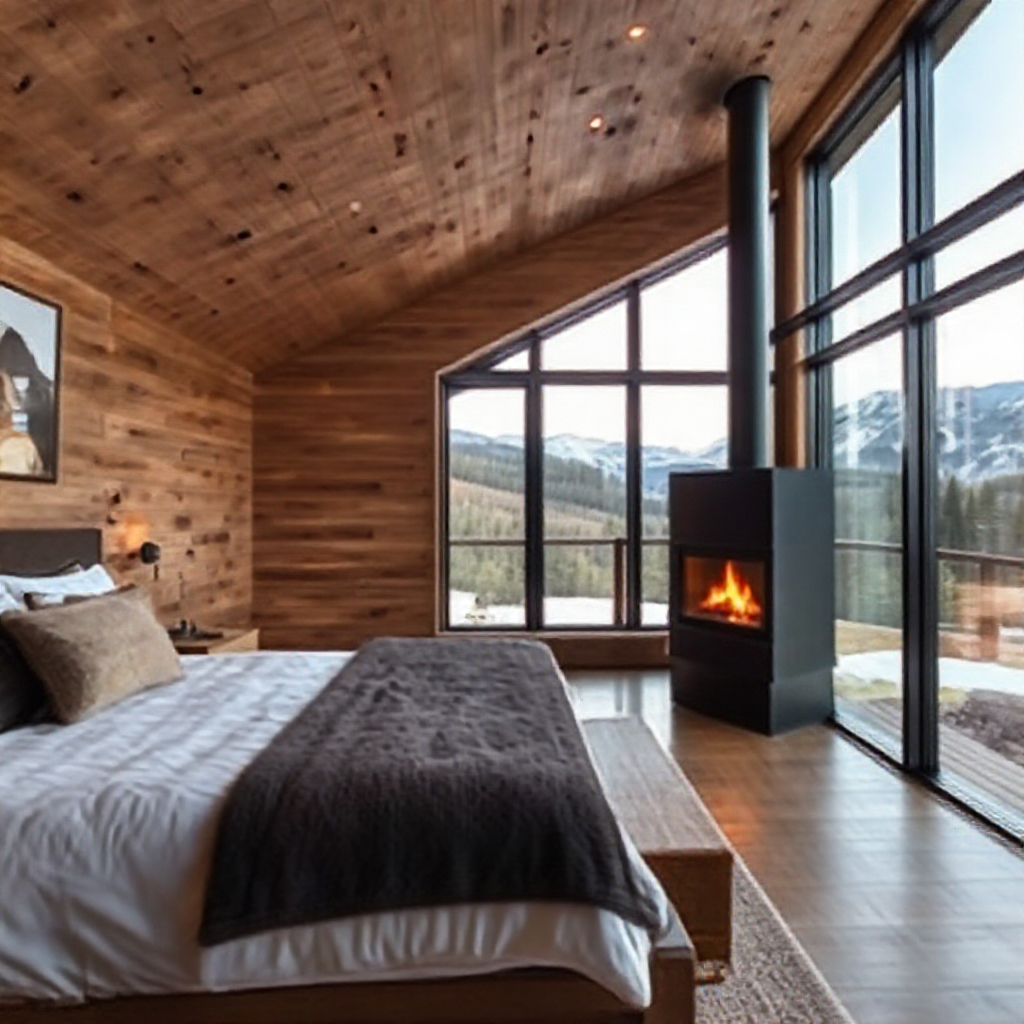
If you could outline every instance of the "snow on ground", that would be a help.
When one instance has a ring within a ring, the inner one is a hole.
[[[611,626],[613,622],[613,601],[609,598],[546,598],[544,604],[545,623],[551,628],[562,626]],[[496,605],[477,608],[475,594],[453,590],[450,595],[450,620],[452,625],[506,626],[524,626],[524,607]],[[668,625],[668,604],[644,603],[642,607],[642,621],[646,626]]]
[[[965,691],[980,689],[993,690],[1024,696],[1024,670],[988,662],[979,662],[945,657],[939,659],[940,686]],[[902,680],[902,654],[899,650],[866,652],[839,656],[837,670],[844,675],[848,682],[856,679],[869,683],[873,681],[887,681],[900,685]]]

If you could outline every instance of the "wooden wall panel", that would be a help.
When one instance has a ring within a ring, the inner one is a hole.
[[[255,621],[267,646],[287,648],[345,648],[378,634],[430,635],[436,629],[436,424],[439,371],[576,301],[591,295],[721,229],[725,221],[724,174],[718,168],[671,187],[599,221],[566,234],[391,315],[374,326],[256,377],[254,452]]]
[[[205,623],[246,623],[251,614],[251,492],[252,376],[202,351],[199,346],[140,316],[12,242],[0,238],[0,279],[63,306],[60,477],[57,485],[0,481],[0,528],[102,526],[106,561],[118,579],[146,585],[165,622],[186,614]],[[164,549],[158,578],[126,550],[126,526],[137,521],[148,523],[152,539]]]

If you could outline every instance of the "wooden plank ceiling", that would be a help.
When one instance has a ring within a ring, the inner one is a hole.
[[[369,0],[13,0],[0,6],[0,233],[41,253],[69,272],[254,371],[341,335],[504,255],[520,251],[724,158],[725,132],[719,101],[727,83],[752,72],[773,77],[773,139],[782,139],[881,4],[881,0]],[[635,42],[626,31],[639,23],[649,30]],[[604,118],[602,131],[587,128],[595,114]]]

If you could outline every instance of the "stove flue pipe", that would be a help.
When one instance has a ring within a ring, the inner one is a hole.
[[[728,194],[729,218],[728,285],[729,462],[730,468],[757,468],[769,466],[768,437],[769,271],[769,202],[769,115],[770,79],[761,75],[738,80],[727,92],[724,101],[728,114]]]

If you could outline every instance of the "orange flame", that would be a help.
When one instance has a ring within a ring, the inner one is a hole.
[[[755,598],[751,587],[732,561],[726,561],[723,582],[711,586],[707,596],[700,604],[699,609],[725,618],[729,623],[760,626],[762,619],[762,608]]]

